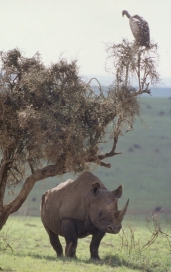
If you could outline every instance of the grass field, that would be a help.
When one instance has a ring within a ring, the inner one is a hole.
[[[112,168],[108,169],[101,167],[92,170],[105,184],[108,189],[113,189],[120,184],[124,184],[124,193],[120,202],[121,208],[129,197],[130,201],[128,212],[130,214],[143,214],[153,210],[157,207],[161,207],[167,213],[171,212],[171,129],[171,99],[167,98],[156,98],[146,97],[140,99],[141,107],[141,117],[143,121],[137,120],[135,124],[134,130],[121,136],[118,143],[117,150],[123,153],[107,160],[111,163]],[[45,181],[38,182],[25,202],[17,213],[17,215],[34,215],[38,216],[40,214],[39,209],[42,194],[47,190],[55,186],[68,178],[77,178],[68,174],[61,177],[50,178]],[[111,150],[108,143],[103,149],[103,152]],[[7,201],[13,196],[9,196]]]
[[[167,272],[171,271],[171,237],[165,235],[171,235],[171,224],[162,220],[161,228],[164,234],[160,234],[154,243],[149,247],[144,245],[151,241],[152,234],[149,230],[148,224],[148,220],[142,219],[137,221],[127,218],[123,223],[123,231],[120,232],[120,235],[113,235],[107,234],[101,242],[99,253],[101,260],[99,261],[94,261],[89,259],[89,245],[91,236],[79,240],[77,251],[77,259],[61,258],[57,258],[50,244],[46,233],[39,218],[33,217],[11,217],[0,234],[0,271],[34,272],[42,271],[66,271],[70,272],[81,271],[90,271],[88,272],[101,271],[105,272],[108,271],[115,271],[119,272],[124,271]],[[150,223],[150,228],[154,234],[156,229],[152,223]],[[63,246],[65,243],[63,238],[61,238],[62,244]]]

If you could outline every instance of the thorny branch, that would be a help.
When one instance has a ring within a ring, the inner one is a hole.
[[[106,66],[107,71],[112,69],[113,72],[113,67],[108,69],[107,63],[110,63],[109,66],[114,66],[115,70],[114,74],[116,78],[117,86],[123,85],[128,86],[132,79],[135,85],[137,84],[138,87],[137,94],[147,93],[150,94],[149,84],[156,85],[160,80],[159,75],[156,70],[158,58],[157,48],[157,44],[151,42],[151,46],[150,50],[146,50],[146,48],[138,47],[135,43],[131,43],[124,39],[122,43],[118,44],[107,45],[106,49],[108,56]]]
[[[143,237],[143,242],[139,236],[138,239],[136,233],[138,222],[137,222],[136,226],[134,221],[134,224],[128,223],[126,227],[119,233],[119,236],[121,240],[121,249],[122,251],[125,247],[127,249],[129,256],[132,252],[136,252],[141,255],[143,251],[147,249],[155,243],[155,241],[161,237],[166,239],[168,247],[167,248],[170,253],[171,253],[171,235],[164,231],[164,227],[162,227],[160,222],[157,219],[155,214],[152,218],[148,219],[148,223],[146,225],[147,228],[151,234],[151,236],[147,242],[146,241],[144,245],[141,244],[145,242]],[[151,225],[152,222],[152,227]]]
[[[103,91],[100,83],[98,79],[96,78],[91,78],[88,83],[89,84],[90,84],[92,80],[96,80],[99,86],[100,94],[100,96],[103,96]]]
[[[161,224],[157,219],[157,215],[155,214],[153,215],[152,216],[151,220],[148,221],[146,225],[147,229],[151,232],[151,237],[147,242],[147,243],[143,245],[141,250],[144,250],[151,246],[155,241],[158,237],[162,236],[162,237],[166,238],[167,242],[168,242],[169,248],[168,248],[171,253],[171,235],[168,234],[162,230],[162,228]],[[152,221],[153,225],[153,230],[150,225],[150,221]]]

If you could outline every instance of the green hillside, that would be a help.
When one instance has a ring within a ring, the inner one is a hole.
[[[171,214],[171,99],[167,98],[158,98],[146,97],[140,99],[141,105],[141,120],[137,120],[135,124],[134,130],[126,134],[119,139],[117,150],[123,153],[107,160],[112,164],[110,169],[99,167],[91,171],[94,173],[104,182],[108,189],[114,189],[117,185],[122,184],[124,185],[124,193],[122,198],[119,203],[121,208],[127,198],[130,198],[129,214],[149,212],[153,210],[157,207],[162,207],[166,214]],[[73,176],[67,174],[61,178],[54,177],[38,183],[35,185],[32,192],[17,214],[24,215],[39,215],[39,208],[42,194],[48,189],[69,178],[73,178]],[[107,144],[102,151],[104,152],[110,148]],[[8,196],[8,201],[11,196]]]

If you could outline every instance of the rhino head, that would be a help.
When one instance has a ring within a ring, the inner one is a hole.
[[[123,209],[119,211],[118,208],[118,200],[122,195],[123,187],[121,184],[116,190],[112,191],[109,191],[105,189],[100,188],[100,184],[97,182],[92,184],[92,188],[91,193],[92,198],[90,208],[90,218],[94,226],[104,232],[117,234],[120,230],[122,227],[121,223],[126,212],[129,202],[129,198]]]

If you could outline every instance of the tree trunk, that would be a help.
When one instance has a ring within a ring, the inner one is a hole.
[[[0,214],[0,231],[2,229],[6,222],[9,216],[9,214],[7,212],[3,211],[1,211]]]

